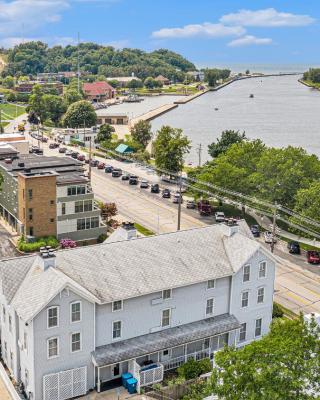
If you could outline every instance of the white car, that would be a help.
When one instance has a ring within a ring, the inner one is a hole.
[[[178,192],[174,194],[173,199],[172,201],[174,202],[172,203],[179,204],[179,201],[182,205],[183,201],[183,197],[179,194],[181,193]],[[181,200],[180,198],[181,196]]]
[[[264,232],[264,237],[265,243],[267,243],[271,244],[273,240],[273,243],[276,243],[277,241],[276,237],[275,236],[274,238],[272,232],[268,231]]]
[[[225,220],[225,216],[224,212],[216,212],[215,215],[215,221],[218,222],[224,222]]]

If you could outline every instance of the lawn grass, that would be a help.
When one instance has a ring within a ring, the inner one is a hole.
[[[320,83],[316,83],[309,80],[303,80],[301,81],[312,87],[318,89],[320,89]]]
[[[134,223],[134,227],[138,230],[137,231],[145,236],[152,236],[156,234],[152,231],[148,229],[137,223]]]
[[[0,107],[2,115],[1,117],[3,121],[4,119],[11,120],[12,120],[16,118],[16,116],[18,116],[24,113],[25,113],[25,107],[21,106],[16,106],[13,104],[0,104]]]

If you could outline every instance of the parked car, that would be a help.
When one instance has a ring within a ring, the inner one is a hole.
[[[123,174],[121,178],[121,180],[126,181],[128,181],[130,177],[129,174]]]
[[[119,168],[114,168],[112,171],[112,177],[120,177],[122,174],[122,170]]]
[[[160,193],[160,189],[159,184],[155,183],[157,184],[152,184],[151,187],[151,193]]]
[[[43,143],[47,143],[48,142],[48,138],[46,137],[41,137],[41,139],[40,139]]]
[[[169,198],[171,197],[171,193],[169,189],[167,188],[165,188],[162,192],[162,197],[165,198]]]
[[[99,161],[94,159],[90,160],[92,161],[89,161],[91,167],[96,167],[98,165]]]
[[[65,155],[67,156],[71,156],[73,152],[72,150],[66,150]]]
[[[79,154],[77,158],[78,161],[85,161],[85,155],[81,154]]]
[[[312,250],[308,250],[307,253],[307,259],[308,263],[313,264],[320,264],[320,253],[317,251]]]
[[[73,151],[71,155],[72,158],[77,159],[79,154],[81,153],[74,151]]]
[[[224,212],[219,211],[215,213],[215,221],[221,223],[219,222],[224,222],[226,218],[225,219],[225,215]]]
[[[129,184],[132,185],[137,185],[138,183],[138,177],[135,175],[130,175],[129,180]]]
[[[212,212],[212,207],[209,202],[208,200],[202,200],[198,202],[198,210],[200,214],[200,215],[205,216],[210,216]]]
[[[29,150],[29,153],[32,154],[42,155],[43,154],[43,150],[36,146],[32,146]]]
[[[267,231],[265,232],[264,233],[264,237],[265,243],[267,243],[271,244],[272,242],[275,243],[277,242],[277,240],[275,236],[274,238],[272,232],[268,231]]]
[[[60,147],[58,151],[60,152],[58,153],[66,153],[67,149],[68,148],[62,147]]]
[[[60,145],[57,143],[50,143],[49,145],[49,149],[54,149],[59,147]]]
[[[187,200],[186,204],[186,208],[189,209],[194,209],[196,208],[196,204],[194,200]]]
[[[114,168],[110,165],[106,165],[105,168],[105,173],[112,173],[113,169]]]
[[[258,225],[251,225],[250,228],[251,232],[254,237],[260,237],[260,229]]]
[[[182,195],[178,192],[176,192],[173,197],[173,203],[178,204],[179,204],[180,201],[181,205],[183,203],[183,199]]]
[[[149,184],[147,180],[141,180],[140,187],[140,188],[145,189],[149,188]]]
[[[99,169],[105,169],[105,163],[103,162],[98,162],[97,167]]]
[[[298,242],[294,241],[290,241],[289,243],[288,241],[287,247],[289,251],[290,254],[301,254],[300,245]]]

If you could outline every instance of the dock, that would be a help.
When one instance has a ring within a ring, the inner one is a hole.
[[[149,121],[154,119],[165,113],[166,113],[178,107],[178,104],[173,103],[171,104],[166,104],[159,107],[153,110],[151,110],[146,113],[136,117],[132,119],[130,125],[133,126],[139,121],[141,120],[145,121]]]
[[[193,95],[186,96],[183,98],[179,99],[175,101],[174,100],[174,104],[178,105],[185,104],[191,101],[200,96],[201,96],[209,91],[209,89],[205,89],[205,90],[198,92]]]

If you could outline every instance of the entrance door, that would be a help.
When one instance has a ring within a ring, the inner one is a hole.
[[[120,377],[120,364],[118,363],[119,364],[115,364],[111,366],[112,379]]]

